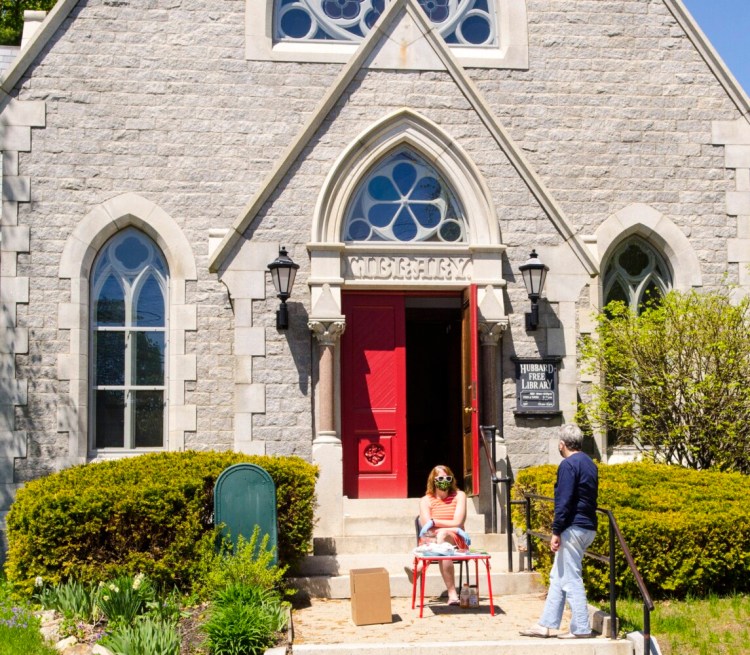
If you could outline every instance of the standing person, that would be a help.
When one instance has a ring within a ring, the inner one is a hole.
[[[466,514],[466,494],[458,489],[455,477],[448,466],[438,465],[433,468],[428,477],[426,493],[420,500],[420,543],[441,542],[448,542],[460,549],[467,549],[468,536],[463,530]],[[455,584],[454,565],[451,560],[440,561],[440,570],[448,592],[448,605],[459,605],[459,598]]]
[[[583,436],[577,425],[567,424],[560,429],[559,451],[563,459],[558,468],[554,494],[555,507],[550,546],[555,555],[550,577],[550,584],[543,612],[539,623],[520,633],[525,636],[546,638],[554,636],[550,631],[559,629],[566,600],[570,606],[572,614],[569,633],[556,635],[561,639],[588,638],[593,636],[589,620],[588,608],[582,577],[582,562],[584,554],[595,538],[597,523],[598,469],[589,456],[581,452]]]

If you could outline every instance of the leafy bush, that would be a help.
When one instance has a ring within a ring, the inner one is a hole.
[[[215,542],[213,519],[213,489],[216,478],[228,466],[243,462],[256,463],[268,472],[276,485],[277,501],[279,562],[290,566],[308,551],[312,535],[316,468],[298,457],[278,457],[250,456],[229,452],[193,452],[147,454],[132,458],[81,465],[29,482],[19,491],[7,517],[8,549],[6,572],[10,582],[24,592],[31,593],[36,575],[54,583],[73,578],[85,584],[128,573],[144,572],[159,587],[176,587],[188,591],[205,567],[200,561],[201,555],[211,551]]]
[[[177,629],[174,623],[163,621],[149,617],[145,617],[132,625],[122,625],[102,639],[100,643],[116,655],[180,655],[180,641]]]
[[[276,633],[284,628],[286,623],[286,611],[277,594],[268,590],[240,583],[235,583],[216,593],[209,618],[201,628],[207,635],[210,652],[214,655],[255,655],[261,653],[276,642]]]
[[[208,597],[233,583],[240,583],[264,590],[283,589],[283,577],[287,567],[273,565],[273,550],[268,548],[268,534],[261,539],[258,525],[249,541],[245,541],[240,535],[235,549],[229,544],[225,544],[220,549],[207,552],[202,560],[207,570],[199,576],[196,590],[202,597]]]
[[[750,492],[750,477],[739,474],[692,470],[670,465],[645,463],[599,466],[600,481],[599,506],[612,511],[653,598],[704,597],[710,593],[750,592],[750,507],[747,502]],[[524,492],[553,497],[556,466],[543,466],[522,470],[517,474],[514,495],[519,499]],[[590,558],[584,558],[584,579],[591,598],[605,598],[608,593],[608,568]],[[616,547],[617,587],[626,594],[637,596],[637,588],[619,547]],[[532,515],[532,530],[550,533],[553,509],[551,504],[534,501]],[[546,543],[536,544],[537,570],[548,576],[553,557]],[[591,551],[607,555],[607,519],[600,514],[598,534]],[[514,521],[517,526],[525,525],[521,509],[514,509]]]
[[[610,440],[632,444],[657,461],[680,464],[699,470],[712,468],[750,473],[750,296],[737,301],[726,288],[718,292],[671,291],[656,303],[648,304],[639,314],[621,302],[610,303],[598,317],[597,338],[583,340],[581,344],[582,359],[590,370],[599,374],[590,399],[579,413],[579,423],[589,422],[592,426],[607,430]]]

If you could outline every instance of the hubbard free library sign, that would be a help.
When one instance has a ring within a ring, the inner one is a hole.
[[[559,414],[558,373],[561,357],[529,358],[517,358],[513,357],[516,368],[516,404],[515,414],[543,416]]]

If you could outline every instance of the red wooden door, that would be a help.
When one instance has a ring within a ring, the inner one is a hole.
[[[347,326],[342,339],[342,441],[344,465],[344,493],[351,498],[407,497],[406,390],[406,370],[404,300],[402,295],[344,294],[342,300]]]
[[[477,289],[476,285],[472,285],[464,291],[462,309],[462,376],[463,424],[463,437],[464,489],[470,495],[479,495],[479,378],[478,355],[478,322]]]

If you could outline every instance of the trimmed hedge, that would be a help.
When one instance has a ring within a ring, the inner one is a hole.
[[[750,477],[741,474],[691,470],[676,466],[639,462],[635,463],[599,466],[600,483],[599,506],[612,510],[650,593],[655,598],[703,597],[712,593],[750,592]],[[549,465],[521,470],[515,479],[514,498],[521,498],[523,492],[553,497],[556,467]],[[584,558],[584,578],[590,597],[604,598],[608,595],[609,574],[607,566],[589,558]],[[533,530],[551,533],[553,504],[534,501],[532,513]],[[618,544],[617,549],[617,585],[621,592],[635,596],[638,590]],[[545,542],[536,542],[537,568],[547,580],[553,557]],[[598,534],[591,551],[607,555],[607,517],[600,514]],[[524,520],[520,509],[514,509],[514,519],[516,526],[523,527]]]
[[[188,452],[146,454],[136,457],[81,465],[27,483],[19,491],[7,517],[8,555],[5,567],[8,579],[16,588],[30,593],[37,575],[52,584],[72,578],[85,583],[109,579],[121,574],[143,572],[158,584],[190,589],[201,573],[201,554],[213,550],[215,541],[213,526],[213,490],[216,477],[230,465],[246,462],[260,466],[268,472],[276,485],[277,503],[279,565],[291,565],[308,552],[312,536],[317,468],[298,457],[251,456],[230,452]]]

